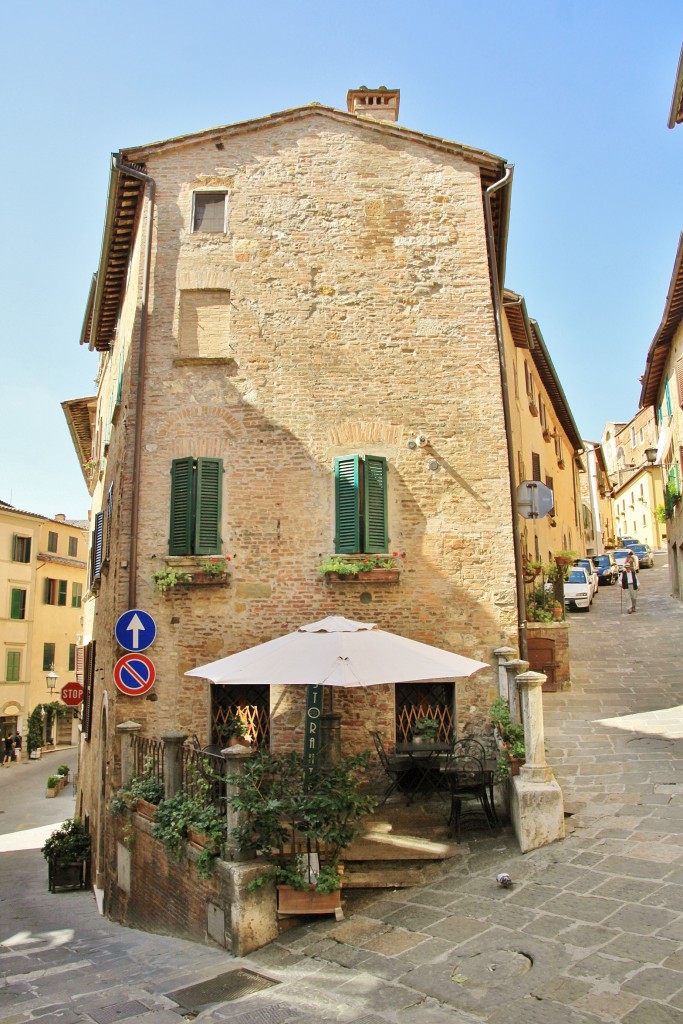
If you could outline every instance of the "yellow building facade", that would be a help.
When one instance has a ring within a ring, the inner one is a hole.
[[[60,700],[61,686],[77,678],[78,647],[82,644],[82,601],[85,588],[88,528],[87,521],[68,521],[61,514],[53,519],[18,509],[0,501],[0,736],[19,731],[25,740],[29,713],[38,706]],[[44,743],[71,743],[75,735],[73,715],[54,716],[47,714],[42,722]],[[51,690],[45,679],[51,674]]]

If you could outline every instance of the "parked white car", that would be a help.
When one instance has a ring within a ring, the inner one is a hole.
[[[592,558],[587,557],[578,559],[574,562],[575,567],[584,568],[588,573],[591,584],[592,593],[591,596],[591,602],[599,588],[599,577],[597,567]]]
[[[592,585],[587,571],[584,567],[574,566],[570,569],[567,578],[564,583],[565,605],[571,608],[589,611],[592,598]]]

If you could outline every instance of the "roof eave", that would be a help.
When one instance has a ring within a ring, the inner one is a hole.
[[[532,352],[532,356],[539,372],[544,368],[547,372],[556,393],[553,397],[546,384],[546,391],[553,405],[554,410],[567,435],[576,453],[582,453],[584,449],[583,440],[575,421],[565,394],[551,359],[546,345],[537,322],[532,319],[531,324],[536,343]]]
[[[639,406],[641,408],[656,404],[667,354],[674,334],[683,316],[683,231],[680,237],[662,320],[647,352],[645,372],[641,378],[642,384]]]
[[[682,45],[679,60],[675,84],[672,99],[668,123],[668,127],[672,129],[678,124],[683,123],[683,47]]]

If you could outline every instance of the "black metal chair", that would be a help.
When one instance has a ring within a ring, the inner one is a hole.
[[[413,767],[410,757],[394,755],[390,756],[387,752],[379,732],[371,732],[381,765],[389,781],[383,797],[382,804],[386,802],[391,793],[412,773]]]
[[[478,741],[460,741],[454,745],[454,751],[449,756],[444,769],[444,776],[450,793],[451,803],[448,824],[451,836],[455,834],[457,841],[461,839],[461,828],[463,821],[463,803],[467,801],[477,801],[480,809],[483,813],[488,827],[494,829],[498,825],[495,811],[490,805],[488,779],[483,760],[470,754],[461,752],[460,743],[465,744],[475,743]]]

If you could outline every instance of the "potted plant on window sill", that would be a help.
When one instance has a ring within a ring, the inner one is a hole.
[[[220,742],[229,747],[237,745],[248,746],[252,745],[253,739],[248,724],[239,713],[235,714],[229,713],[225,720],[217,725],[216,729]]]
[[[334,913],[338,920],[343,916],[340,897],[342,866],[339,861],[343,851],[361,831],[361,819],[375,808],[376,800],[362,792],[362,776],[368,762],[368,752],[343,758],[336,764],[307,768],[305,759],[296,753],[274,754],[263,750],[249,760],[241,773],[228,777],[234,793],[229,799],[234,810],[242,814],[244,823],[231,831],[241,850],[252,850],[263,859],[263,873],[249,885],[252,890],[270,882],[276,882],[279,915],[318,914]]]
[[[393,555],[337,555],[329,557],[320,565],[318,570],[328,581],[350,583],[358,582],[391,583],[399,582],[400,572],[397,561],[398,557],[405,558],[405,554],[394,553]]]
[[[412,729],[412,742],[419,744],[431,744],[436,743],[441,725],[437,719],[426,715],[419,715],[416,719]]]
[[[54,831],[47,839],[41,851],[48,862],[48,880],[50,892],[55,892],[57,888],[70,889],[84,889],[89,883],[91,837],[78,818],[66,820],[62,827]]]
[[[553,435],[551,431],[548,427],[545,427],[542,432],[543,439],[546,443],[550,443],[553,439]]]

